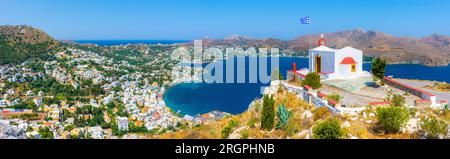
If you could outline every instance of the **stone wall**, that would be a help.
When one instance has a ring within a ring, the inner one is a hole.
[[[384,82],[389,85],[393,87],[409,93],[416,96],[420,97],[421,99],[430,101],[431,105],[436,105],[436,96],[430,93],[420,89],[409,86],[405,84],[403,84],[389,77],[384,77]],[[424,103],[423,101],[422,103]]]
[[[323,107],[327,107],[331,112],[337,113],[341,112],[336,108],[330,105],[328,101],[326,99],[318,97],[317,93],[309,91],[308,92],[306,88],[290,85],[284,82],[281,82],[281,86],[282,86],[290,92],[292,92],[296,93],[298,98],[303,100],[309,103],[314,105],[317,108]]]

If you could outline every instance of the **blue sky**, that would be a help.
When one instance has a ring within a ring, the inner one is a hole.
[[[288,40],[307,33],[314,33],[331,32],[359,28],[386,32],[398,36],[411,36],[422,37],[434,33],[450,35],[450,1],[446,0],[312,0],[305,1],[296,0],[0,0],[0,25],[16,25],[25,24],[40,28],[47,32],[52,36],[61,40],[78,40],[145,39],[168,40],[190,40],[208,37],[213,38],[222,38],[232,34],[244,35],[259,38],[273,37]],[[299,18],[310,15],[312,24],[308,25],[300,25]]]

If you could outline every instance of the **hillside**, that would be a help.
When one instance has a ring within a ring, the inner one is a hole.
[[[0,64],[6,64],[20,62],[31,57],[40,57],[50,52],[56,51],[61,48],[61,43],[55,40],[43,31],[38,29],[33,28],[29,26],[25,26],[0,26]]]
[[[355,30],[350,30],[324,34],[327,39],[327,46],[335,48],[341,48],[345,46],[350,46],[364,51],[365,55],[380,57],[386,60],[390,63],[415,63],[433,66],[439,66],[448,65],[450,62],[450,37],[441,35],[434,34],[430,36],[422,38],[406,37],[396,37],[382,32],[370,31],[365,31],[361,29],[353,29]],[[292,40],[286,41],[272,38],[260,39],[256,39],[244,36],[233,35],[223,39],[203,39],[203,45],[207,47],[216,46],[222,46],[233,47],[237,46],[245,48],[252,47],[268,47],[266,48],[277,47],[286,51],[296,51],[296,52],[308,50],[310,48],[316,47],[319,35],[304,35]]]
[[[417,63],[427,65],[435,66],[448,65],[450,62],[450,37],[435,34],[424,38],[404,37],[396,37],[382,32],[370,31],[365,31],[361,29],[356,29],[354,30],[344,31],[332,33],[326,33],[325,36],[327,39],[327,44],[329,47],[340,48],[346,46],[351,46],[364,51],[365,55],[381,57],[391,63]],[[315,45],[319,35],[307,35],[305,36],[301,36],[288,42],[289,48],[293,49],[297,48],[308,48],[310,40],[312,45]]]
[[[287,48],[287,44],[285,41],[278,39],[271,38],[261,39],[257,39],[245,36],[233,35],[230,36],[223,39],[203,39],[203,45],[208,47],[217,46],[239,46],[245,48],[251,47],[264,48],[269,48],[273,47],[282,48]]]

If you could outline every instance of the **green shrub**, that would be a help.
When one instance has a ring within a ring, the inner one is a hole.
[[[257,119],[253,118],[252,118],[247,122],[247,126],[251,128],[255,128],[256,123],[258,122]]]
[[[336,119],[332,118],[322,122],[315,126],[313,129],[314,138],[319,139],[339,139],[344,138],[345,134],[344,128],[343,130],[341,127],[340,122]]]
[[[286,126],[289,120],[292,115],[292,111],[287,110],[285,106],[284,105],[280,105],[279,107],[278,105],[278,110],[277,115],[278,119],[279,119],[277,124],[276,127],[278,129],[285,129]]]
[[[288,121],[286,126],[285,127],[285,132],[289,135],[293,135],[299,132],[300,129],[301,131],[301,122],[302,122],[299,115],[295,116],[294,114],[293,117],[291,117]]]
[[[233,120],[232,120],[227,124],[228,125],[224,127],[221,132],[221,137],[224,139],[228,138],[229,136],[232,132],[234,127],[238,126],[238,122]]]
[[[378,107],[376,110],[378,121],[379,126],[386,132],[389,133],[394,133],[399,132],[400,128],[408,121],[409,117],[409,112],[404,107],[400,107],[390,106],[388,107]]]
[[[42,139],[53,139],[54,137],[53,132],[47,127],[43,127],[45,128],[40,128],[38,131],[38,132],[40,135]]]
[[[393,106],[404,106],[405,102],[405,98],[403,96],[399,95],[396,94],[395,96],[394,94],[390,100],[390,105]]]
[[[275,102],[273,96],[268,97],[270,96],[265,95],[263,99],[263,107],[261,119],[261,129],[270,131],[271,130],[274,128],[275,120],[275,115],[274,104]]]
[[[343,98],[343,97],[338,94],[331,94],[333,95],[329,95],[328,94],[327,99],[329,99],[333,100],[339,103]]]
[[[318,73],[311,72],[313,73],[308,73],[306,76],[304,81],[302,81],[302,86],[303,86],[307,85],[312,87],[313,89],[317,89],[321,87],[322,86],[320,78],[320,75],[316,74]]]
[[[448,126],[446,122],[441,120],[439,120],[433,117],[424,121],[421,125],[422,130],[425,132],[427,138],[431,138],[433,139],[437,138],[441,135],[446,135],[447,133]]]
[[[242,131],[241,132],[241,139],[248,139],[249,137],[249,131],[248,130],[244,130]]]
[[[232,132],[232,127],[227,126],[223,128],[221,132],[221,136],[223,139],[227,139]]]

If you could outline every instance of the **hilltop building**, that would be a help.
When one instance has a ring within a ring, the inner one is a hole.
[[[313,72],[318,73],[321,77],[322,80],[345,79],[353,79],[358,78],[364,76],[363,67],[363,51],[350,47],[345,47],[340,49],[336,49],[330,48],[326,46],[326,40],[323,34],[322,34],[318,41],[318,47],[313,49],[309,50],[309,69],[302,69],[297,71],[295,67],[291,72],[291,75],[294,71],[296,76],[300,76],[300,78],[304,78],[308,72]]]

